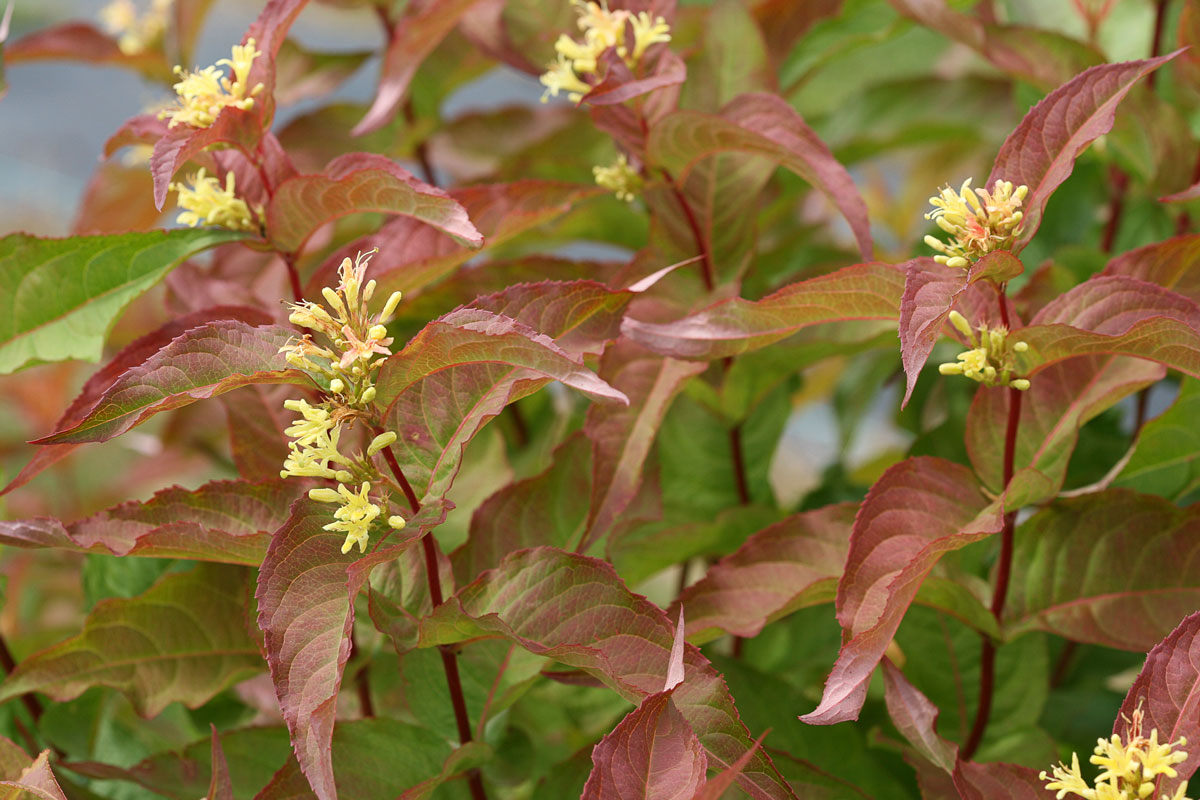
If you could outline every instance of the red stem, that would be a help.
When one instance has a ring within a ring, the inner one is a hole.
[[[698,253],[702,258],[702,274],[707,292],[712,292],[716,284],[715,272],[708,246],[694,211],[673,177],[669,172],[663,170],[674,196],[682,209],[692,234]]]
[[[749,491],[741,440],[741,423],[729,429],[729,438],[735,476],[735,482],[740,504],[744,506],[751,504],[751,497]]]
[[[985,733],[991,712],[994,689],[996,648],[990,638],[984,636],[981,651],[981,672],[979,701],[973,727],[962,749],[962,760],[969,760],[975,753]],[[1011,573],[1016,512],[1012,511],[1004,515],[1000,553],[991,608],[993,616],[999,622],[1003,614]],[[1003,483],[1007,491],[1015,470],[1015,451],[1023,392],[1010,388],[1008,417],[1006,426],[1003,468]]]
[[[1101,249],[1106,253],[1112,253],[1117,233],[1124,207],[1124,202],[1129,180],[1128,175],[1115,165],[1110,168],[1110,177],[1113,189],[1108,218],[1102,235]]]
[[[1152,42],[1151,50],[1150,54],[1151,58],[1157,57],[1161,52],[1162,40],[1165,26],[1165,22],[1168,0],[1157,0]],[[1157,74],[1157,70],[1151,72],[1147,78],[1147,84],[1150,90],[1153,90],[1156,82]]]
[[[441,646],[439,650],[451,700],[461,745],[466,745],[472,741],[471,727],[457,661],[457,653],[453,647]],[[428,585],[432,606],[436,608],[443,604],[444,598],[438,565],[438,553],[436,541],[432,535],[427,533],[421,539]],[[381,450],[392,474],[400,486],[414,514],[419,511],[420,505],[411,485],[403,473],[391,447],[387,446]],[[479,770],[471,770],[466,775],[469,788],[473,800],[488,800]]]
[[[4,671],[5,675],[10,675],[16,668],[16,662],[9,649],[6,640],[0,634],[0,666]],[[20,699],[35,723],[39,721],[43,711],[40,701],[31,693],[21,694]],[[35,753],[39,748],[34,748]]]

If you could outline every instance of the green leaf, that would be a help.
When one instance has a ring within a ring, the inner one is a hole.
[[[182,260],[212,246],[245,238],[245,234],[221,230],[198,229],[131,233],[113,236],[83,236],[49,240],[25,234],[12,234],[0,240],[0,375],[38,364],[72,359],[99,360],[108,330],[127,304],[157,283]]]
[[[198,706],[240,678],[246,678],[265,667],[257,643],[248,631],[245,610],[247,572],[238,568],[202,564],[185,573],[169,575],[144,594],[132,599],[115,599],[99,603],[85,621],[82,633],[25,659],[0,687],[0,702],[33,691],[41,691],[59,701],[73,699],[91,686],[108,686],[124,692],[143,716],[154,716],[176,700],[192,707]]]
[[[1200,433],[1195,423],[1200,417],[1200,381],[1184,377],[1177,400],[1165,413],[1145,425],[1140,432],[1133,455],[1114,482],[1112,486],[1129,488],[1141,492],[1160,495],[1174,501],[1179,501],[1200,487]]]
[[[1200,554],[1200,515],[1195,508],[1182,510],[1163,498],[1116,489],[1061,501],[1042,510],[1017,529],[1013,557],[1014,568],[1004,624],[1009,637],[1030,630],[1046,630],[1074,640],[1136,651],[1149,650],[1200,604],[1200,577],[1193,566]]]
[[[211,741],[203,738],[179,750],[170,750],[153,755],[128,768],[117,767],[106,763],[72,761],[72,771],[91,777],[133,782],[160,795],[179,800],[191,800],[205,795],[212,769]],[[236,800],[250,800],[287,761],[292,752],[284,726],[246,728],[223,732],[220,739],[227,754],[227,764]]]
[[[638,702],[663,687],[673,639],[673,627],[664,613],[643,597],[629,592],[608,563],[543,547],[513,553],[498,566],[458,592],[421,623],[421,645],[430,647],[486,636],[504,637],[539,655],[545,655],[591,674],[632,702]],[[685,679],[675,690],[674,701],[703,744],[713,765],[721,767],[734,763],[750,746],[752,739],[738,717],[733,700],[717,672],[697,649],[688,645],[684,654]],[[794,798],[768,758],[760,751],[739,779],[739,785],[759,798]]]

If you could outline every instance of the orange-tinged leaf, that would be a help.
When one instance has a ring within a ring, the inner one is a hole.
[[[621,327],[625,335],[655,352],[680,358],[717,359],[764,347],[806,327],[828,322],[854,320],[889,320],[898,318],[905,274],[891,265],[873,262],[847,267],[830,274],[789,285],[758,301],[735,298],[717,303],[704,310],[670,323],[653,323],[627,318]]]
[[[1031,109],[1002,145],[987,181],[989,190],[998,179],[1030,187],[1023,208],[1023,231],[1013,249],[1016,253],[1031,239],[1040,225],[1044,209],[1052,194],[1072,173],[1075,160],[1094,140],[1111,130],[1117,106],[1138,80],[1178,55],[1180,51],[1156,58],[1091,67],[1053,91]]]
[[[296,252],[321,225],[351,213],[372,211],[413,217],[454,237],[464,244],[477,247],[483,243],[483,237],[470,221],[463,206],[441,189],[425,184],[390,159],[370,153],[349,153],[333,160],[320,175],[296,175],[278,186],[266,210],[268,237],[277,249],[287,252]]]
[[[705,783],[707,761],[704,750],[692,729],[672,701],[672,691],[666,690],[649,696],[596,745],[592,753],[594,768],[583,790],[582,800],[690,800]]]

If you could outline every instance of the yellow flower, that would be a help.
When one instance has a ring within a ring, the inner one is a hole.
[[[982,326],[976,331],[958,311],[950,311],[949,320],[971,344],[973,348],[958,354],[956,362],[944,363],[939,366],[939,373],[943,375],[961,375],[989,386],[1007,386],[1024,392],[1031,386],[1027,379],[1012,377],[1015,370],[1015,354],[1029,350],[1027,343],[1020,341],[1008,343],[1008,329]]]
[[[202,168],[188,179],[190,186],[183,183],[171,183],[170,188],[178,193],[177,203],[184,211],[176,218],[179,223],[194,227],[204,224],[215,225],[233,230],[256,232],[260,230],[262,211],[257,207],[253,212],[246,202],[235,195],[235,174],[227,171],[223,190],[217,178],[207,175],[206,170]]]
[[[652,45],[658,43],[666,43],[671,41],[670,28],[663,17],[652,18],[648,12],[642,11],[632,18],[632,22],[635,40],[634,50],[630,58],[634,64],[639,62],[647,49]],[[624,57],[624,53],[619,53]]]
[[[560,91],[566,91],[569,101],[577,103],[591,90],[591,86],[580,79],[574,70],[573,63],[560,52],[555,63],[550,65],[547,71],[541,75],[539,79],[542,84],[547,87],[542,97],[542,102],[546,102],[550,96],[557,97]]]
[[[330,432],[334,426],[329,411],[325,408],[312,406],[304,400],[286,400],[283,406],[287,409],[302,414],[302,419],[293,421],[291,426],[283,432],[294,439],[296,445],[303,446],[313,445],[319,441],[328,440]]]
[[[1072,765],[1069,769],[1063,764],[1053,767],[1051,777],[1044,770],[1039,776],[1046,784],[1047,790],[1056,791],[1058,800],[1069,794],[1091,800],[1148,800],[1153,794],[1157,777],[1161,775],[1174,778],[1178,775],[1172,766],[1187,760],[1187,752],[1174,749],[1187,743],[1182,737],[1174,743],[1158,744],[1157,730],[1152,730],[1149,739],[1141,735],[1142,711],[1135,711],[1129,731],[1129,741],[1125,744],[1116,733],[1108,739],[1098,739],[1091,762],[1103,768],[1091,786],[1081,776],[1078,755],[1072,753]],[[1184,780],[1171,796],[1162,795],[1160,800],[1189,800],[1185,796],[1187,784]]]
[[[617,198],[631,203],[642,190],[644,185],[643,180],[637,171],[629,165],[627,158],[624,154],[620,154],[612,166],[593,166],[593,172],[595,180],[598,185],[615,193]]]
[[[101,22],[106,31],[118,37],[118,45],[123,54],[130,55],[137,55],[148,49],[160,40],[166,28],[168,15],[173,0],[153,0],[144,14],[139,15],[137,8],[131,0],[114,0],[98,12]]]
[[[938,196],[929,199],[935,209],[924,216],[954,238],[948,243],[927,235],[924,240],[927,245],[940,253],[934,260],[952,267],[966,268],[987,253],[1010,248],[1021,233],[1023,214],[1019,209],[1028,193],[1028,186],[1014,187],[1010,181],[996,181],[991,192],[984,189],[970,189],[971,179],[966,179],[958,193],[948,186],[943,188]]]
[[[195,72],[188,72],[179,66],[175,66],[175,74],[181,78],[174,86],[179,101],[175,108],[162,111],[158,118],[170,118],[169,127],[173,128],[179,123],[199,128],[210,127],[223,108],[230,107],[247,110],[254,106],[254,98],[263,88],[261,82],[252,88],[247,87],[248,78],[254,59],[263,53],[255,49],[255,40],[250,38],[246,44],[232,47],[232,58],[219,60],[216,66],[211,66]],[[233,78],[226,76],[217,68],[222,65],[229,66]]]
[[[577,41],[563,33],[555,43],[557,59],[539,79],[547,88],[542,98],[543,102],[562,91],[567,92],[568,99],[577,104],[592,87],[581,77],[597,74],[598,61],[605,51],[613,47],[630,69],[635,68],[648,48],[654,44],[671,41],[670,28],[663,17],[653,17],[645,10],[635,15],[626,10],[609,11],[606,0],[572,0],[579,13],[577,24],[583,35],[583,41]],[[626,27],[628,23],[632,27],[634,42],[632,51],[627,47]]]
[[[343,554],[348,553],[353,546],[357,544],[360,552],[364,552],[369,539],[369,529],[371,522],[381,514],[381,508],[370,501],[368,494],[371,487],[370,483],[363,482],[358,493],[348,490],[345,484],[340,484],[337,488],[341,505],[334,513],[335,521],[324,526],[322,529],[346,533],[346,538],[341,550]]]

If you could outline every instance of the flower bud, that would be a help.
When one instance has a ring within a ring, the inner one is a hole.
[[[362,297],[364,305],[370,301],[374,293],[378,283],[373,279],[368,281],[363,290]]]
[[[391,431],[387,431],[375,437],[370,444],[367,450],[367,455],[372,456],[379,452],[379,451],[395,442],[397,438],[397,434]]]
[[[970,341],[974,342],[974,333],[969,323],[962,314],[955,310],[949,312],[948,318],[951,324]]]
[[[1022,353],[1028,351],[1029,347],[1027,343],[1023,341],[1018,341],[1013,344],[1013,351]]]
[[[1013,379],[1010,383],[1011,388],[1021,391],[1025,391],[1029,389],[1031,385],[1030,381],[1026,379]]]
[[[377,324],[370,327],[368,331],[368,339],[381,340],[387,337],[387,330],[385,326],[381,324]]]
[[[390,527],[397,530],[404,529],[406,523],[402,516],[395,515],[389,517],[387,521]]]
[[[360,398],[362,403],[370,403],[376,398],[376,390],[374,386],[371,386],[364,390]]]
[[[334,394],[341,394],[345,389],[343,381],[335,377],[330,383],[330,392]]]
[[[333,289],[325,286],[322,290],[322,295],[329,304],[339,315],[344,320],[346,317],[346,309],[341,299]]]
[[[402,292],[398,291],[394,291],[389,297],[380,315],[379,319],[381,323],[386,323],[394,313],[398,305],[402,298]]]
[[[348,483],[353,480],[353,476],[348,470],[339,470],[334,473],[334,478],[340,483]]]
[[[340,502],[341,498],[337,491],[329,488],[314,488],[309,491],[308,496],[313,500],[318,502],[329,503]]]

